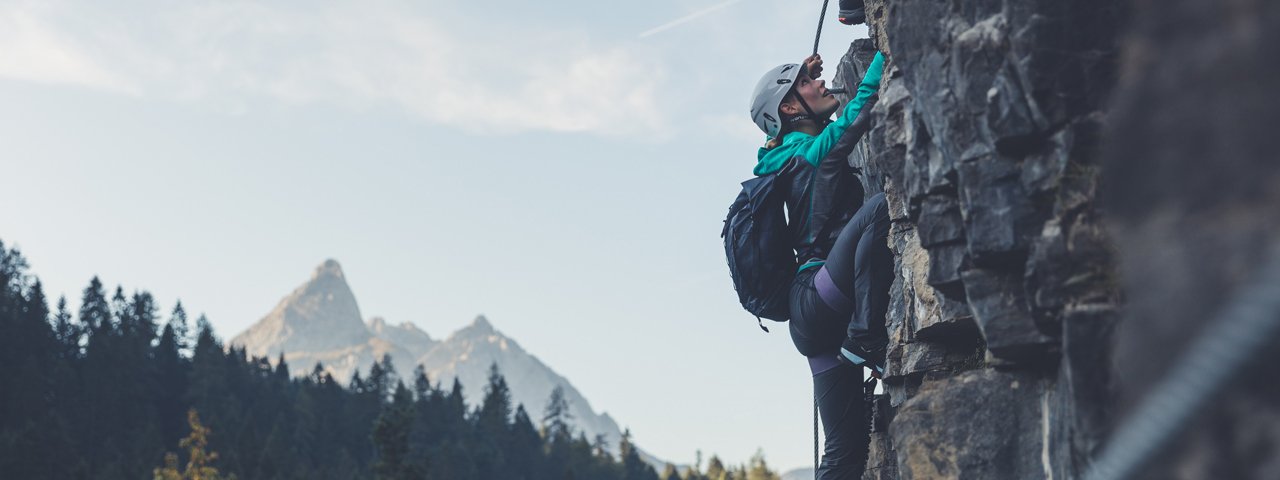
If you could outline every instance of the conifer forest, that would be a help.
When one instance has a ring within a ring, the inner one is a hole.
[[[545,412],[530,412],[512,402],[507,383],[497,365],[492,365],[479,407],[468,406],[461,384],[441,385],[421,371],[397,373],[388,358],[346,382],[337,381],[320,366],[290,366],[283,359],[252,358],[238,348],[225,348],[204,316],[191,317],[181,302],[164,309],[148,292],[106,287],[96,276],[82,289],[78,311],[72,312],[64,296],[51,302],[19,251],[0,245],[0,479],[486,479],[767,480],[776,478],[759,453],[745,465],[727,466],[716,457],[681,468],[668,465],[661,472],[645,462],[627,434],[616,447],[576,431],[561,390],[554,391]],[[290,368],[309,368],[306,376],[291,375]]]

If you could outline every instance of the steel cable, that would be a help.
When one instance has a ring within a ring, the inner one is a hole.
[[[1107,446],[1088,471],[1086,480],[1118,480],[1130,478],[1172,442],[1190,423],[1196,414],[1206,407],[1218,390],[1236,380],[1250,360],[1265,349],[1280,333],[1280,244],[1270,251],[1270,258],[1256,277],[1222,308],[1161,382],[1148,393],[1140,405],[1118,428]]]

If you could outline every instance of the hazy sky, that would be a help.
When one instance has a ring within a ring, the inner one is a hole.
[[[728,205],[750,173],[762,137],[746,115],[750,91],[764,69],[808,55],[821,3],[784,0],[518,1],[117,1],[1,0],[0,10],[0,180],[0,240],[23,251],[52,298],[65,293],[74,306],[93,274],[111,286],[150,290],[169,310],[179,297],[190,311],[207,313],[220,336],[228,339],[259,319],[328,257],[340,260],[364,316],[414,322],[439,339],[485,313],[495,326],[566,377],[594,404],[631,429],[639,445],[666,460],[691,463],[698,448],[737,464],[762,447],[771,464],[784,470],[812,463],[812,392],[807,367],[780,323],[766,335],[737,304],[718,236]],[[867,31],[837,24],[831,11],[823,35],[828,79],[849,42]]]

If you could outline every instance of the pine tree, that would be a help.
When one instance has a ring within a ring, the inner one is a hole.
[[[41,283],[26,274],[27,263],[17,250],[7,251],[0,243],[0,365],[4,366],[0,374],[0,473],[15,478],[56,478],[70,474],[69,462],[58,458],[58,449],[72,448],[66,425],[61,415],[49,402],[58,391],[62,361],[53,328],[48,321],[48,307]]]
[[[120,335],[115,354],[119,362],[109,378],[113,379],[116,403],[112,408],[112,413],[115,417],[113,430],[121,441],[120,448],[125,452],[125,458],[120,459],[127,475],[135,478],[145,476],[154,464],[153,458],[160,458],[164,452],[165,441],[157,413],[155,399],[162,395],[155,368],[153,344],[156,340],[157,307],[153,296],[147,291],[138,291],[129,297],[125,305],[126,313],[120,320]]]
[[[716,455],[712,455],[708,462],[707,470],[704,475],[705,478],[709,480],[727,480],[729,474],[721,460]]]
[[[188,413],[188,423],[191,429],[190,435],[180,441],[179,447],[187,450],[188,461],[183,471],[178,470],[179,459],[175,453],[166,453],[165,458],[165,466],[154,469],[153,477],[157,480],[235,480],[235,475],[224,476],[211,464],[220,457],[216,452],[208,451],[208,437],[210,433],[210,429],[201,424],[196,409],[191,409]]]
[[[191,337],[191,333],[187,315],[182,303],[179,299],[172,310],[168,324],[172,329],[180,355],[186,357],[190,357],[194,341]]]
[[[57,311],[53,319],[55,337],[60,345],[59,354],[67,361],[74,361],[80,357],[80,345],[83,332],[72,316],[68,309],[65,296],[60,296],[57,305]]]
[[[426,399],[431,395],[432,389],[429,379],[422,364],[420,364],[415,367],[414,374],[414,393],[416,401],[422,401]]]
[[[375,393],[380,402],[386,402],[390,399],[397,381],[397,375],[393,364],[389,354],[384,354],[380,361],[376,362],[371,366],[369,375],[366,381],[366,388],[368,392]]]
[[[132,335],[140,348],[145,349],[156,339],[158,332],[157,326],[158,314],[158,306],[153,296],[149,292],[141,291],[135,293],[130,300],[129,305],[131,323],[128,334]]]
[[[504,453],[508,450],[509,430],[509,420],[511,413],[510,391],[496,363],[491,363],[483,399],[475,415],[476,430],[478,437],[476,452],[479,472],[482,478],[508,478],[510,474]]]
[[[522,404],[516,408],[511,428],[510,440],[507,445],[507,460],[509,471],[516,475],[511,478],[519,478],[530,479],[535,478],[536,472],[543,471],[543,444],[542,440]]]
[[[466,411],[466,407],[463,389],[459,379],[456,376],[453,380],[450,392],[445,398],[443,404],[443,411],[446,416],[455,421],[460,421],[465,419]]]
[[[273,372],[276,381],[282,383],[288,383],[291,378],[290,371],[283,352],[278,355],[278,357]]]
[[[229,378],[231,364],[206,317],[202,314],[197,322],[200,327],[193,350],[187,384],[188,388],[186,398],[194,409],[204,413],[206,419],[233,431],[234,427],[232,419],[238,406],[232,402],[233,398],[229,394],[233,391]]]
[[[568,459],[565,464],[567,472],[573,473],[576,478],[609,480],[622,478],[623,472],[619,465],[609,462],[601,462],[599,457],[594,454],[591,442],[586,438],[585,434],[580,433],[569,445]]]
[[[570,423],[571,416],[569,412],[569,407],[562,386],[556,385],[551,393],[542,418],[542,435],[544,439],[549,468],[547,475],[556,478],[560,478],[565,474],[564,470],[569,466],[573,439]]]
[[[358,370],[354,372],[347,388],[351,391],[358,394],[368,392],[368,384],[363,379]]]
[[[769,469],[762,450],[758,450],[750,459],[746,467],[745,480],[780,480],[780,478],[776,473]]]
[[[673,464],[668,463],[664,465],[663,472],[659,476],[659,480],[682,480],[677,469]]]
[[[85,301],[82,307],[82,318],[92,318],[93,324],[86,347],[82,371],[85,406],[78,424],[84,425],[87,435],[82,441],[86,460],[93,471],[121,477],[144,477],[154,461],[140,457],[144,454],[163,453],[163,440],[149,415],[152,391],[149,384],[142,377],[147,376],[149,338],[144,340],[134,333],[134,311],[119,285],[109,303],[100,295],[101,285],[94,280],[85,291]]]
[[[622,438],[619,445],[619,454],[623,469],[623,480],[658,480],[657,472],[641,458],[631,439],[629,428],[624,430]]]
[[[490,367],[486,386],[484,390],[484,396],[477,415],[477,424],[483,435],[490,435],[494,438],[505,436],[512,411],[510,392],[509,388],[496,363],[492,363]]]
[[[48,410],[47,398],[51,397],[54,391],[53,379],[49,375],[49,370],[58,363],[56,342],[52,328],[48,321],[48,310],[41,283],[37,280],[31,282],[22,270],[17,269],[6,293],[8,306],[0,319],[0,357],[4,370],[0,377],[0,420],[17,423],[39,418]],[[10,256],[18,256],[17,251]]]
[[[186,365],[180,354],[180,349],[174,327],[172,322],[164,327],[153,354],[153,363],[155,371],[157,390],[154,398],[164,444],[171,444],[179,439],[182,430],[181,415],[187,408],[182,398],[187,389],[187,373]]]
[[[373,468],[376,477],[381,480],[408,480],[422,478],[422,472],[417,471],[409,461],[409,436],[414,414],[412,394],[402,382],[397,382],[391,403],[385,407],[374,424],[372,435],[373,441],[378,452]]]
[[[551,392],[542,420],[543,436],[550,441],[563,441],[567,443],[572,437],[570,422],[573,418],[569,411],[569,406],[562,386],[558,385]]]
[[[112,322],[112,326],[116,331],[117,334],[123,334],[127,329],[131,328],[132,319],[130,317],[132,312],[129,307],[129,303],[121,285],[117,285],[117,288],[110,301],[110,307]]]
[[[448,395],[444,396],[440,404],[439,414],[441,437],[431,448],[431,478],[469,479],[478,478],[472,455],[472,428],[467,419],[463,388],[459,380],[455,377]]]
[[[80,323],[93,334],[101,333],[102,329],[110,329],[111,317],[110,307],[107,301],[103,285],[97,276],[94,276],[83,292],[79,315]]]
[[[611,453],[609,452],[607,439],[604,434],[596,434],[592,443],[593,454],[603,463],[611,463],[614,461]]]
[[[199,345],[202,339],[208,343],[216,345],[220,348],[221,346],[212,332],[213,329],[211,324],[207,317],[203,313],[198,316],[196,323],[197,333],[196,345]]]
[[[703,458],[702,450],[697,450],[694,464],[685,471],[682,480],[708,480],[700,471]]]
[[[432,451],[443,433],[445,422],[442,416],[444,397],[438,388],[430,383],[423,365],[419,364],[414,371],[414,417],[413,424],[410,430],[409,447],[409,462],[417,469],[425,474],[431,472],[433,468]]]

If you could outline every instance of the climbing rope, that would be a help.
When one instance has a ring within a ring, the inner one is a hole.
[[[1270,259],[1250,285],[1244,288],[1215,316],[1216,320],[1191,345],[1163,381],[1150,391],[1136,410],[1119,428],[1106,449],[1093,464],[1086,476],[1087,480],[1120,480],[1130,478],[1172,442],[1226,385],[1237,379],[1246,364],[1280,336],[1280,244],[1272,250]]]
[[[813,54],[817,54],[819,46],[822,29],[826,14],[829,0],[824,0],[819,19],[813,47]]]
[[[814,445],[814,470],[815,480],[817,479],[819,460],[819,436],[818,432],[819,424],[819,419],[818,398],[816,389],[815,388],[814,399],[813,431]]]
[[[818,396],[815,388],[813,410],[814,472],[815,480],[817,479],[819,463],[819,417]],[[821,10],[817,26],[812,54],[816,55],[818,52],[823,24],[826,16],[829,0],[824,0]],[[808,112],[809,108],[801,98],[801,103]]]

